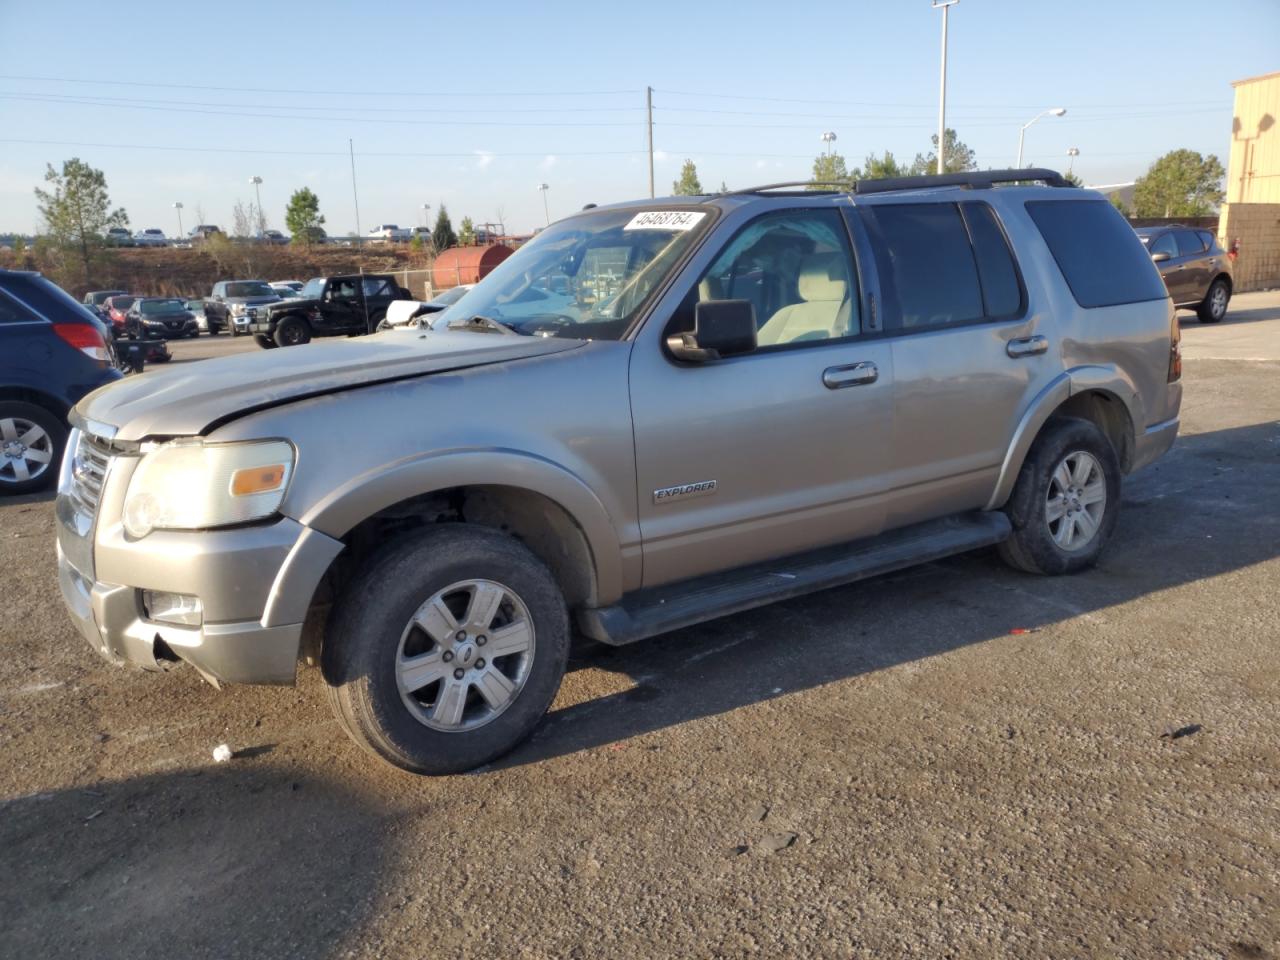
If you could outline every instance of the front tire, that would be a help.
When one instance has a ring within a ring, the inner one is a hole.
[[[263,349],[274,349],[278,346],[271,338],[263,334],[254,334],[253,336],[256,343]]]
[[[308,343],[311,338],[311,331],[307,322],[300,317],[294,316],[287,316],[278,322],[274,335],[275,344],[282,347],[301,345]]]
[[[333,609],[325,640],[321,663],[335,714],[351,738],[365,750],[405,770],[432,775],[464,772],[501,756],[529,736],[553,701],[566,668],[570,633],[565,603],[551,574],[533,553],[515,539],[491,529],[448,523],[388,548],[351,585]]]
[[[0,495],[16,495],[34,492],[48,487],[56,479],[67,435],[66,427],[50,412],[42,407],[20,401],[0,401]]]
[[[1024,572],[1056,575],[1074,572],[1095,566],[1114,529],[1118,518],[1121,490],[1120,462],[1109,440],[1093,422],[1075,418],[1063,418],[1050,421],[1030,449],[1005,510],[1013,526],[1012,536],[998,547],[1001,557],[1011,566]]]
[[[1201,323],[1216,323],[1225,318],[1230,297],[1229,285],[1225,279],[1219,277],[1210,286],[1205,298],[1197,308],[1197,314]]]

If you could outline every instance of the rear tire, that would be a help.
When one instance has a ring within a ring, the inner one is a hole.
[[[511,750],[534,730],[556,695],[567,664],[570,631],[564,600],[550,572],[526,546],[495,530],[461,524],[443,524],[383,550],[338,600],[328,625],[321,660],[333,710],[350,737],[366,751],[402,769],[425,774],[451,774],[473,769]]]
[[[274,335],[274,340],[277,345],[283,347],[300,345],[308,343],[311,338],[311,330],[306,321],[297,316],[287,316],[278,322]]]
[[[0,401],[0,496],[26,494],[47,488],[56,480],[67,437],[67,428],[54,414],[42,407],[21,401]]]
[[[1216,323],[1225,318],[1230,297],[1230,289],[1226,280],[1219,276],[1210,286],[1205,298],[1197,308],[1197,314],[1201,323]]]
[[[1113,531],[1118,518],[1121,490],[1121,472],[1118,458],[1108,438],[1090,421],[1074,418],[1053,419],[1035,440],[1024,462],[1005,511],[1013,526],[1012,536],[998,547],[1002,559],[1014,568],[1031,573],[1053,575],[1077,572],[1096,564]]]

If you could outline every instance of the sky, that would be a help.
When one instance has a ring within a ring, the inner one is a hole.
[[[229,228],[236,201],[253,202],[256,175],[268,226],[282,227],[288,196],[303,185],[317,192],[331,235],[355,230],[351,149],[360,226],[421,224],[445,203],[456,227],[463,216],[524,232],[583,207],[648,195],[645,89],[652,86],[657,194],[669,193],[684,158],[693,159],[708,190],[806,178],[828,130],[851,167],[886,149],[905,162],[929,150],[937,127],[941,15],[925,0],[770,3],[618,2],[344,3],[329,0],[183,3],[0,0],[0,233],[40,230],[33,192],[47,168],[75,155],[105,172],[113,204],[127,208],[133,230],[154,227],[177,234],[179,201],[185,229],[201,220]],[[1066,116],[1042,118],[1026,132],[1025,162],[1066,169],[1068,148],[1077,148],[1074,169],[1089,185],[1129,182],[1168,149],[1188,148],[1226,160],[1231,138],[1232,81],[1280,69],[1280,0],[1060,0],[961,0],[950,11],[946,118],[983,167],[1014,165],[1020,126],[1047,108],[1066,107]]]

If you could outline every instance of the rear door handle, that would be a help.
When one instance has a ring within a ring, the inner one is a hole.
[[[829,367],[824,371],[822,379],[824,386],[832,390],[853,386],[870,384],[876,382],[878,378],[878,369],[873,362],[866,361],[847,365]]]
[[[1036,335],[1031,337],[1015,339],[1008,342],[1006,350],[1009,357],[1016,358],[1044,354],[1048,349],[1048,339],[1042,335]]]

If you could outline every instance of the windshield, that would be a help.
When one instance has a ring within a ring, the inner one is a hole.
[[[548,227],[510,257],[432,323],[435,329],[479,316],[494,320],[524,335],[614,340],[623,337],[647,298],[711,221],[710,210],[687,207],[677,210],[605,210],[582,214]]]
[[[273,296],[275,293],[266,282],[261,281],[229,282],[226,288],[226,297],[244,297]]]
[[[313,278],[306,282],[301,291],[301,297],[305,299],[319,299],[322,295],[325,283],[325,278]]]
[[[158,299],[154,300],[143,300],[140,305],[140,313],[147,314],[172,313],[172,312],[181,311],[185,309],[183,301],[175,299]]]

